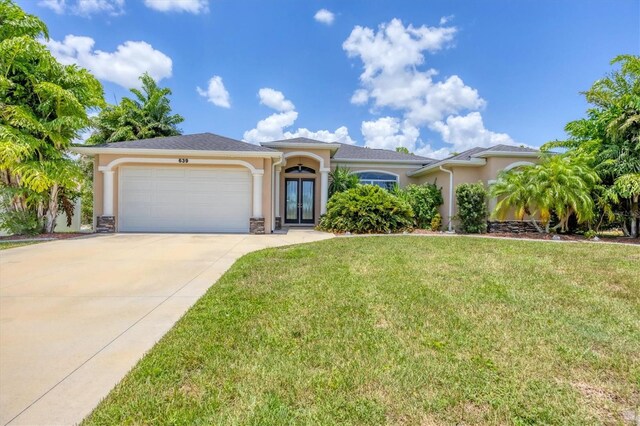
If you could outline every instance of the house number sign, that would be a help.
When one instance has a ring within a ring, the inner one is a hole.
[[[189,161],[189,159],[187,158],[179,158],[178,161],[180,163],[188,163]]]

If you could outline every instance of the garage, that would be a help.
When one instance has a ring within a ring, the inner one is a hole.
[[[248,232],[251,213],[252,179],[250,172],[246,168],[236,167],[223,168],[219,167],[135,166],[121,166],[118,173],[119,191],[118,198],[118,231],[123,232]]]

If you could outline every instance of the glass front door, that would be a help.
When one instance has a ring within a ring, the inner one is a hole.
[[[285,181],[285,223],[294,224],[313,224],[315,220],[315,179],[296,179],[286,178]]]

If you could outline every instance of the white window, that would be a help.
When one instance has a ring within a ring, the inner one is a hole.
[[[390,190],[398,184],[398,176],[393,174],[379,171],[365,171],[361,172],[354,172],[359,178],[361,184],[367,184],[379,186],[385,189]]]

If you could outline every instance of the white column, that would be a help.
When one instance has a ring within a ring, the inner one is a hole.
[[[275,207],[275,217],[280,217],[280,177],[281,167],[276,165],[275,170],[275,189],[274,187],[275,204],[274,209]]]
[[[103,175],[103,207],[102,216],[113,216],[113,205],[114,195],[113,191],[114,183],[114,171],[110,170],[102,171]]]
[[[264,170],[256,170],[253,174],[253,211],[252,218],[262,218],[263,216],[262,202],[263,184],[263,178]]]
[[[321,214],[325,214],[327,209],[329,182],[328,177],[329,173],[329,169],[321,169],[321,188],[320,211]]]

